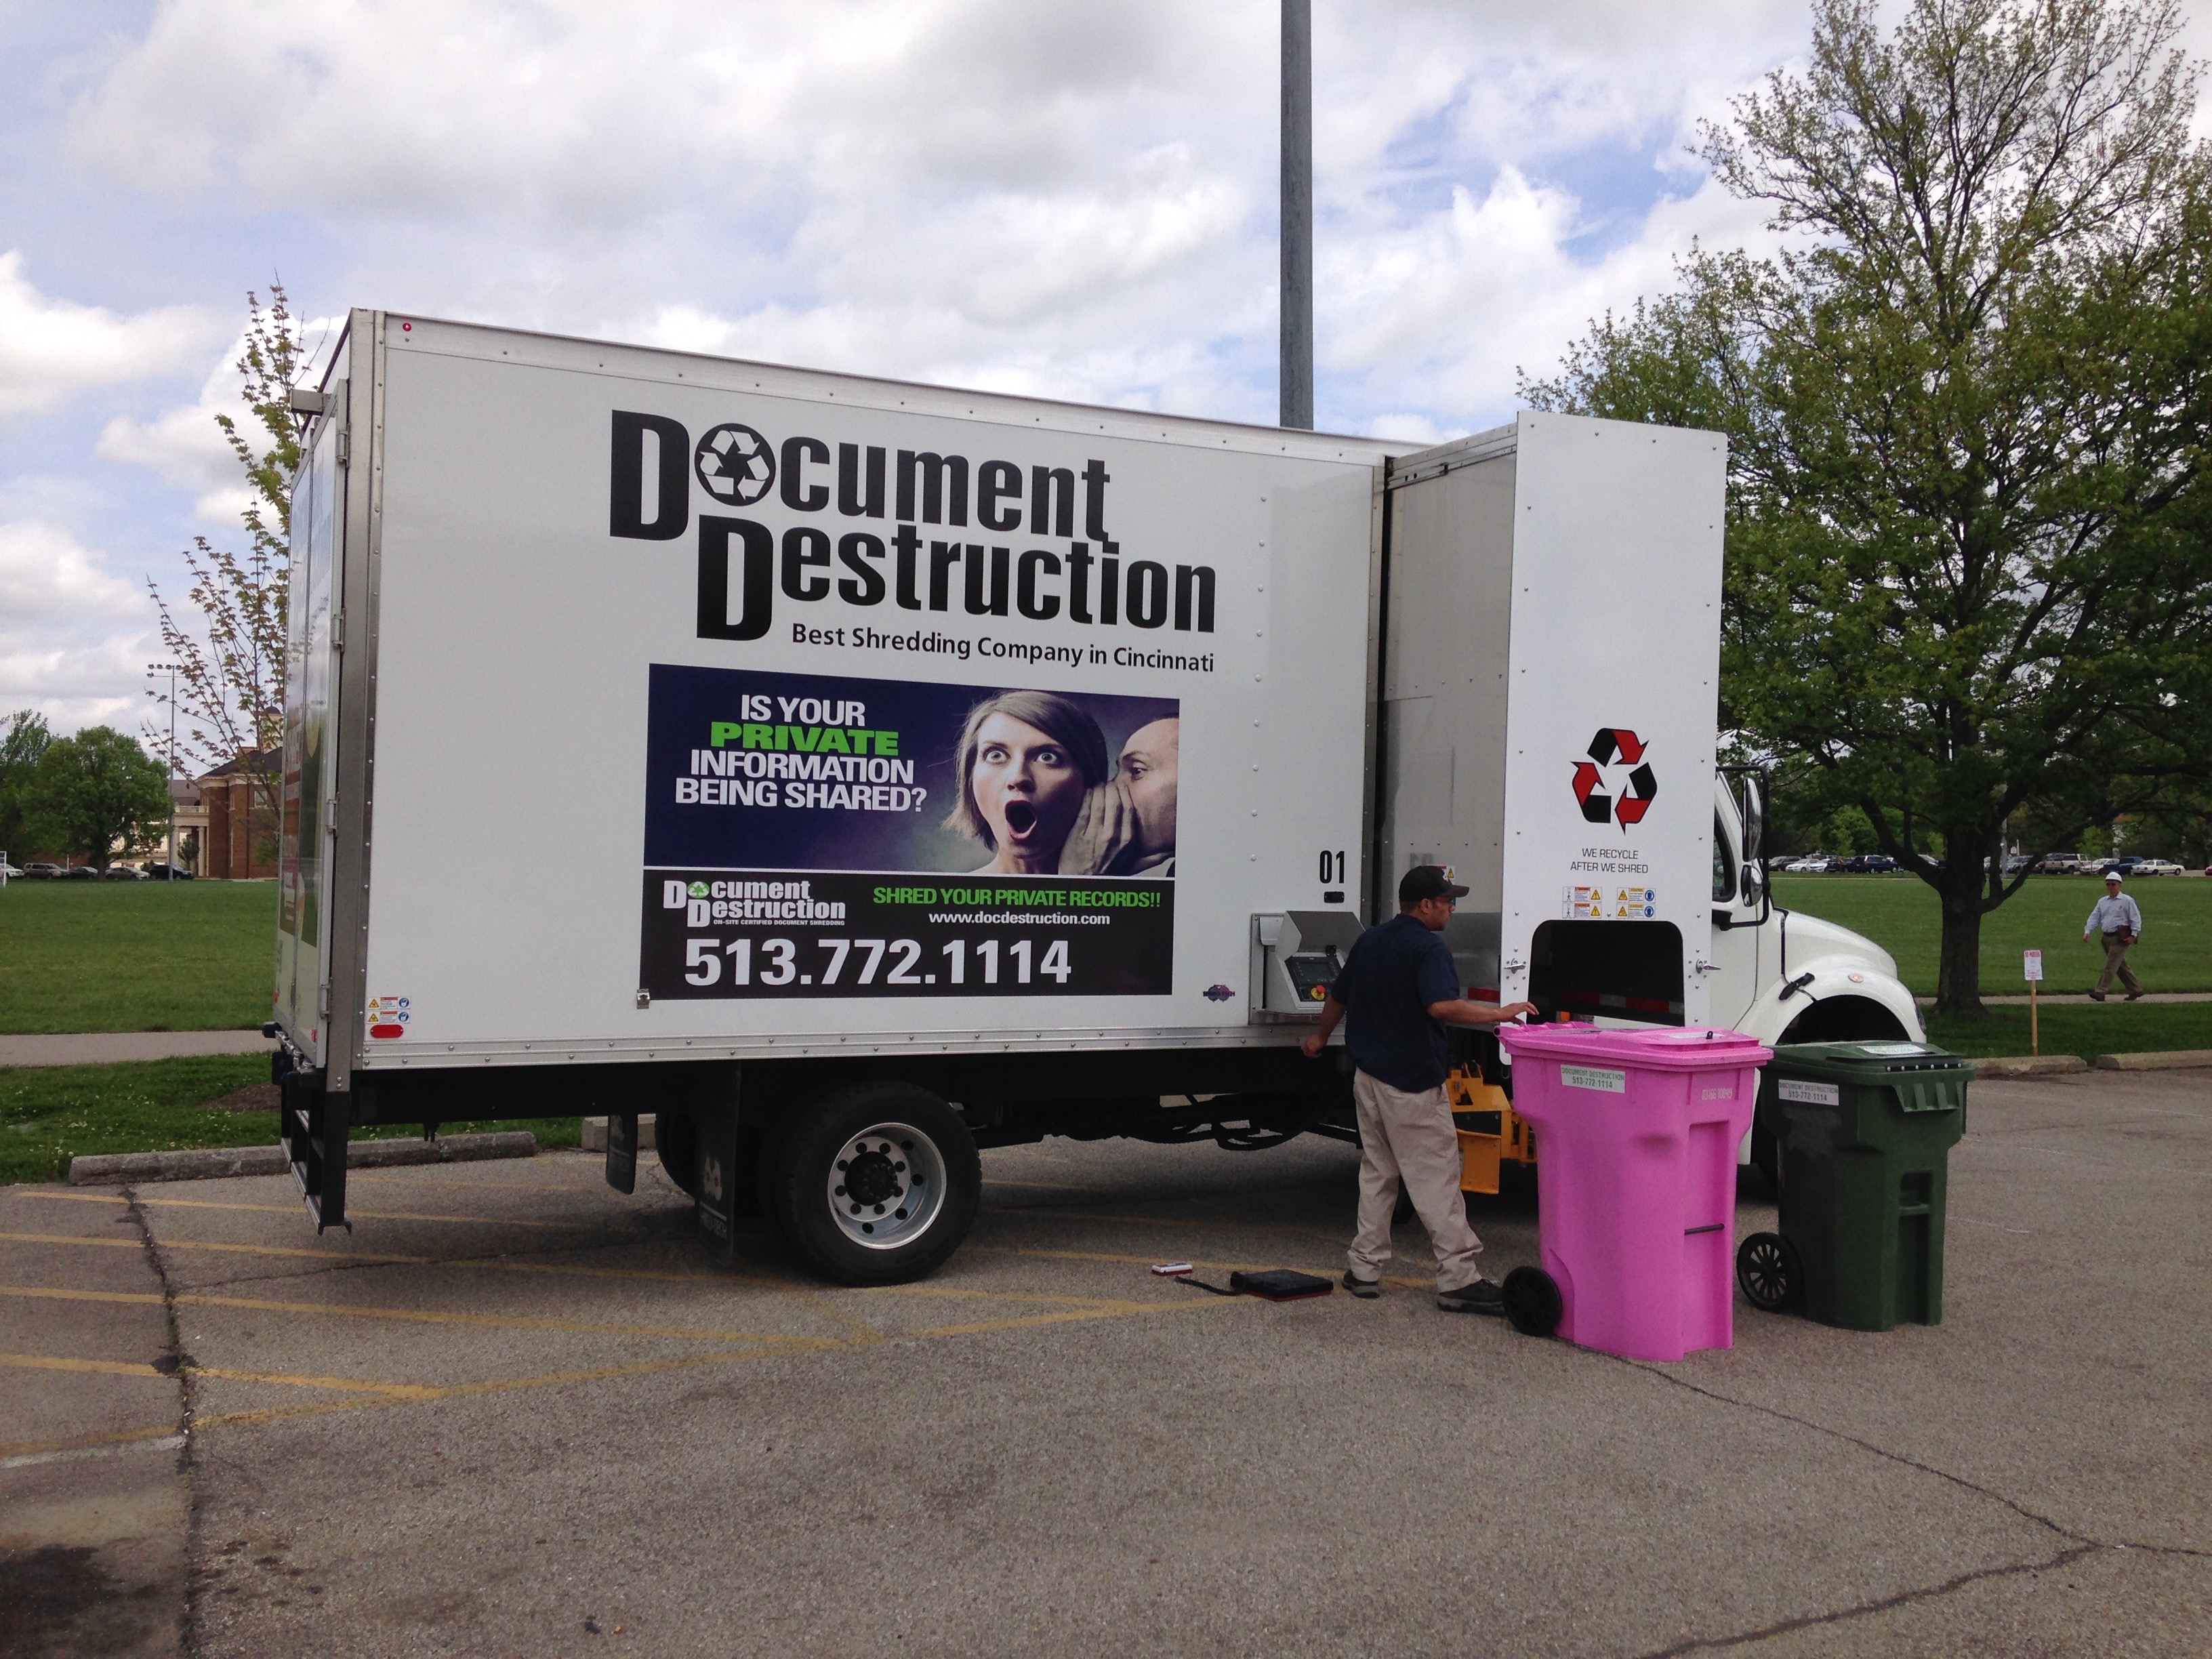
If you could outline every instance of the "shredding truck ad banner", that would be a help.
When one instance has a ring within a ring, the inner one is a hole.
[[[1161,698],[653,665],[650,672],[641,986],[654,998],[1169,994],[1171,986],[1180,702]]]

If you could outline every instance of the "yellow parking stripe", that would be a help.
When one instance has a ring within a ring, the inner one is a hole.
[[[349,1207],[349,1217],[355,1219],[385,1219],[513,1226],[526,1228],[574,1231],[605,1227],[605,1218],[560,1222],[467,1215],[368,1211]],[[184,1208],[299,1216],[302,1212],[301,1204],[258,1204],[140,1196],[137,1201],[142,1207]],[[24,1199],[119,1204],[130,1201],[118,1194],[86,1194],[33,1190],[18,1194]]]
[[[934,1340],[1102,1319],[1249,1305],[1249,1298],[1205,1298],[1176,1302],[1107,1304],[1091,1308],[942,1327],[908,1335],[863,1342],[829,1337],[765,1339],[748,1349],[721,1351],[616,1365],[453,1385],[380,1384],[355,1381],[230,1372],[216,1368],[195,1368],[210,1376],[343,1390],[349,1398],[309,1405],[202,1413],[195,1419],[194,1430],[252,1425],[290,1419],[663,1374],[685,1370],[878,1346],[879,1341]],[[75,1437],[0,1446],[0,1457],[125,1443],[160,1437],[175,1431],[167,1426],[118,1435]],[[309,1306],[307,1311],[351,1311]],[[119,1293],[91,1293],[124,1299]]]
[[[416,1266],[642,1281],[748,1285],[817,1295],[838,1293],[794,1279],[743,1275],[711,1270],[660,1270],[617,1268],[518,1261],[496,1258],[447,1259],[208,1241],[181,1240],[163,1237],[155,1242],[165,1251],[203,1251],[346,1262],[358,1266]],[[1066,1304],[1103,1300],[1056,1294],[987,1291],[952,1285],[926,1285],[870,1287],[851,1291],[854,1294],[941,1297]],[[139,1239],[0,1232],[0,1241],[137,1250],[144,1248]],[[1154,1258],[1014,1249],[1005,1247],[966,1246],[993,1253],[1110,1262],[1150,1261]],[[1203,1267],[1249,1267],[1253,1264],[1200,1263]]]
[[[801,1342],[808,1339],[775,1334],[529,1318],[516,1316],[356,1305],[295,1302],[184,1292],[171,1298],[175,1305],[212,1307],[434,1324],[556,1332],[564,1334],[657,1338],[711,1342],[781,1343]],[[55,1287],[0,1286],[0,1297],[147,1305],[161,1305],[164,1299],[160,1294],[91,1291]]]
[[[0,1352],[0,1367],[141,1376],[167,1380],[168,1375],[148,1363],[120,1362]]]
[[[57,1452],[74,1451],[126,1445],[177,1436],[181,1443],[177,1425],[172,1424],[157,1427],[111,1434],[80,1436],[11,1443],[0,1443],[0,1462]]]

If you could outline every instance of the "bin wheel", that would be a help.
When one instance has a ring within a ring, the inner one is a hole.
[[[1747,1236],[1737,1249],[1735,1269],[1738,1283],[1751,1304],[1765,1311],[1779,1312],[1792,1309],[1802,1297],[1804,1287],[1803,1270],[1798,1251],[1785,1237],[1775,1233],[1762,1232]]]
[[[1510,1272],[1501,1287],[1504,1310],[1508,1320],[1522,1335],[1549,1336],[1554,1333],[1563,1316],[1563,1300],[1558,1285],[1552,1276],[1540,1267],[1523,1266]]]

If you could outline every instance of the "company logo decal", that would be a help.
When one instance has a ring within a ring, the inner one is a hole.
[[[764,496],[775,481],[776,466],[772,447],[760,432],[743,423],[729,422],[715,426],[702,435],[695,450],[694,465],[700,483],[716,499],[726,504],[750,505]]]
[[[903,449],[793,433],[777,439],[741,422],[717,422],[696,441],[683,422],[645,411],[611,410],[608,524],[612,538],[670,542],[697,532],[697,637],[750,642],[769,634],[778,605],[828,605],[829,626],[786,617],[794,645],[1014,658],[1214,673],[1211,652],[1186,655],[1106,641],[1089,645],[954,638],[908,613],[1069,622],[1088,628],[1211,635],[1216,631],[1217,571],[1213,565],[1143,556],[1108,532],[1109,472],[1102,459],[1068,454],[1063,465]],[[694,483],[713,510],[693,514]]]
[[[1571,787],[1586,820],[1595,824],[1615,821],[1624,829],[1639,823],[1656,793],[1656,775],[1644,758],[1646,745],[1635,732],[1622,728],[1601,728],[1586,750],[1589,759],[1576,762]],[[1607,769],[1618,773],[1621,768],[1628,769],[1625,779],[1607,780]]]

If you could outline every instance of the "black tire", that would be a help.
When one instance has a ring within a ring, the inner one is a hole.
[[[1747,1236],[1738,1247],[1735,1263],[1736,1279],[1747,1299],[1755,1307],[1768,1312],[1788,1311],[1801,1301],[1805,1285],[1802,1261],[1795,1247],[1780,1234],[1762,1232]]]
[[[1525,1266],[1510,1271],[1500,1288],[1506,1318],[1521,1334],[1547,1337],[1554,1334],[1564,1314],[1563,1300],[1557,1282],[1542,1268]]]
[[[696,1134],[695,1121],[688,1112],[664,1110],[656,1114],[655,1130],[656,1150],[663,1170],[672,1182],[688,1196],[696,1200]]]
[[[968,1127],[941,1098],[912,1084],[883,1081],[848,1085],[831,1092],[793,1121],[781,1140],[772,1180],[771,1216],[786,1244],[811,1269],[835,1282],[860,1286],[905,1283],[927,1276],[951,1255],[971,1227],[980,1196],[980,1158]]]

